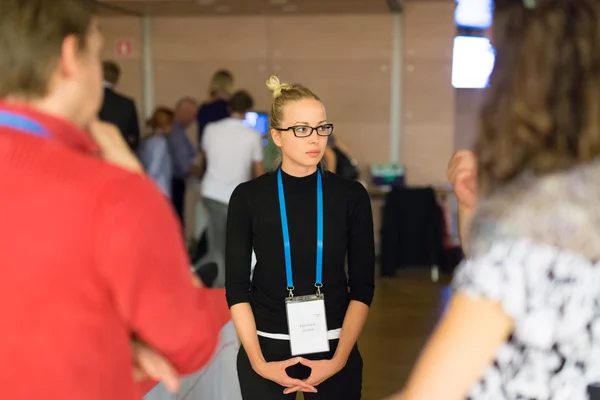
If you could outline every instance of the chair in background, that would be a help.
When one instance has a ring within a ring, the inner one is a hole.
[[[395,275],[397,269],[405,267],[427,267],[432,269],[432,278],[436,280],[434,272],[438,270],[444,258],[443,233],[444,222],[442,209],[437,201],[435,190],[431,187],[423,188],[404,188],[394,187],[387,196],[382,215],[381,242],[381,275],[385,277],[391,277]]]

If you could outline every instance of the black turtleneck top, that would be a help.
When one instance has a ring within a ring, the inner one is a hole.
[[[226,251],[226,293],[229,306],[245,302],[250,303],[254,314],[257,330],[270,333],[288,333],[287,321],[285,311],[285,299],[288,295],[286,280],[283,241],[277,186],[277,170],[238,186],[231,196],[228,212]],[[325,296],[328,329],[341,328],[350,299],[370,305],[374,292],[374,238],[372,214],[369,195],[361,183],[344,179],[327,171],[323,171],[324,242],[323,247],[323,292]],[[295,296],[315,294],[317,223],[316,191],[317,173],[301,178],[291,176],[282,172],[290,238]],[[251,278],[251,257],[253,248],[257,258],[257,263]],[[348,269],[346,273],[346,256]]]

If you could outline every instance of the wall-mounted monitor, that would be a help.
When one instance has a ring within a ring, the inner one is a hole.
[[[246,126],[256,130],[262,134],[262,135],[266,135],[268,132],[268,126],[269,120],[268,113],[262,112],[247,112],[243,123]]]
[[[492,23],[493,7],[492,0],[456,0],[457,4],[455,11],[455,22],[458,27],[477,29],[486,29],[490,27]]]
[[[267,146],[268,142],[269,124],[269,118],[268,113],[264,112],[247,112],[243,123],[246,126],[256,130],[263,136],[263,145]]]
[[[244,125],[256,130],[262,135],[263,153],[263,162],[265,169],[267,172],[275,170],[279,165],[278,157],[279,153],[278,147],[274,144],[272,140],[269,140],[269,115],[265,112],[247,112],[244,121]]]
[[[489,40],[484,37],[458,36],[454,39],[452,70],[452,84],[454,88],[462,88],[479,89],[487,87],[490,75],[493,69],[495,61],[495,55],[494,50]]]

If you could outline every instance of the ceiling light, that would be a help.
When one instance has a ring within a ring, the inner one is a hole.
[[[270,0],[269,3],[269,4],[274,5],[283,5],[287,3],[287,0]]]
[[[205,6],[214,4],[215,2],[215,0],[196,0],[196,2],[197,4]]]

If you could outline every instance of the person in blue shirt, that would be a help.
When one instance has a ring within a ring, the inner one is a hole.
[[[198,104],[196,100],[191,97],[184,97],[177,102],[175,109],[174,122],[170,133],[167,137],[168,146],[173,165],[173,175],[171,185],[171,200],[176,211],[183,225],[184,222],[185,198],[186,190],[186,181],[190,173],[190,167],[192,166],[196,153],[194,146],[187,135],[187,128],[194,122],[198,108]]]
[[[152,116],[147,123],[147,128],[146,137],[141,144],[139,151],[139,157],[147,173],[154,181],[165,196],[171,199],[171,183],[173,175],[173,162],[168,145],[167,136],[172,130],[174,119],[174,113],[171,109],[164,107],[159,107],[154,112]]]

